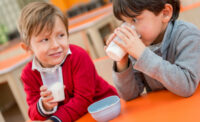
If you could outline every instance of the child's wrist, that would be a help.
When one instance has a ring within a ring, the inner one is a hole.
[[[138,55],[137,60],[140,58],[145,50],[146,47],[142,48],[142,50],[140,52],[139,57]]]
[[[44,109],[44,110],[48,112],[53,110],[54,109],[47,106],[49,105],[45,105],[47,104],[42,101],[42,105]]]
[[[128,59],[129,61],[128,56],[125,56],[121,61],[117,62],[116,63],[117,68],[116,66],[116,68],[118,72],[121,72],[128,68]]]
[[[138,47],[139,51],[138,50],[137,54],[133,55],[132,53],[131,57],[132,56],[137,60],[140,58],[145,50],[146,46],[145,45],[141,46],[139,49]]]

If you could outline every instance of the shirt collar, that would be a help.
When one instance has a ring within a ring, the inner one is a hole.
[[[72,54],[71,50],[69,48],[68,51],[65,57],[61,63],[57,65],[55,65],[55,66],[50,68],[46,68],[42,67],[38,60],[35,56],[33,57],[32,66],[32,70],[36,70],[40,72],[53,72],[59,67],[63,64],[66,59],[68,55]]]
[[[161,43],[159,43],[152,45],[148,46],[150,50],[154,52],[161,48]]]

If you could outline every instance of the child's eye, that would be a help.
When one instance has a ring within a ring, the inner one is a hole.
[[[64,35],[65,34],[60,34],[59,37],[63,37]]]
[[[136,23],[139,21],[135,18],[133,18],[133,22]]]
[[[40,41],[42,42],[47,42],[49,40],[46,38],[42,40]]]

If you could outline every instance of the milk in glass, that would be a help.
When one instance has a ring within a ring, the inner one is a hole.
[[[47,86],[48,90],[50,90],[52,93],[53,98],[55,98],[50,102],[56,102],[63,101],[65,99],[64,88],[63,82],[62,71],[61,67],[57,68],[55,71],[49,72],[41,72],[42,80],[44,85]]]

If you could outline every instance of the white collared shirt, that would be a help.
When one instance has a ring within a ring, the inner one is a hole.
[[[68,55],[72,54],[70,49],[69,48],[67,54],[63,60],[60,64],[56,65],[55,66],[50,68],[46,68],[42,67],[38,60],[35,56],[33,57],[32,66],[32,70],[36,70],[40,72],[54,72],[57,68],[61,66],[62,64],[66,59]]]

